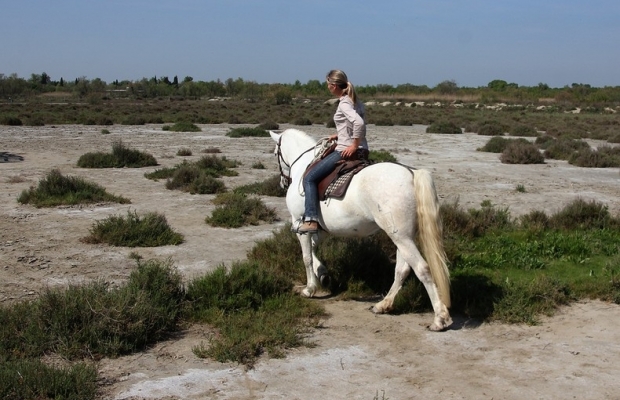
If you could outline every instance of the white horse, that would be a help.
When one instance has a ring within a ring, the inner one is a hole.
[[[345,196],[341,199],[329,198],[321,203],[320,224],[323,229],[317,234],[298,234],[307,275],[307,283],[301,294],[311,298],[320,286],[320,282],[326,274],[326,268],[315,254],[315,249],[326,232],[333,235],[363,237],[373,234],[380,229],[384,230],[397,247],[395,279],[386,297],[371,309],[376,313],[386,313],[392,309],[395,297],[412,269],[425,287],[432,303],[435,316],[429,330],[438,331],[446,329],[452,322],[448,309],[450,305],[450,283],[443,243],[438,201],[432,177],[427,170],[413,170],[397,163],[377,163],[361,170],[352,180]],[[275,151],[280,169],[282,187],[288,186],[286,201],[293,223],[304,214],[304,203],[302,179],[306,169],[313,159],[316,140],[304,132],[293,129],[288,129],[281,133],[270,132],[271,137],[277,143]],[[427,262],[423,258],[414,242],[416,231]]]

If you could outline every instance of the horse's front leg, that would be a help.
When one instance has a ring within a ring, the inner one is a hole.
[[[306,286],[301,292],[304,297],[313,297],[317,290],[321,287],[321,283],[328,279],[326,268],[317,257],[315,253],[316,247],[320,241],[320,234],[297,234],[301,246],[304,265],[306,270],[307,280]]]

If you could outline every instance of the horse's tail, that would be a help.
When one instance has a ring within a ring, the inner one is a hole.
[[[447,307],[451,306],[450,293],[450,282],[449,271],[447,265],[447,257],[444,249],[443,240],[443,231],[439,203],[433,179],[429,171],[422,169],[413,171],[418,225],[418,235],[422,251],[426,260],[429,265],[433,279],[437,287],[440,298]]]

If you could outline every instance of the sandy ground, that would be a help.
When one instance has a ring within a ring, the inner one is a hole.
[[[389,399],[568,399],[620,399],[620,306],[594,301],[572,304],[536,327],[481,323],[456,317],[451,331],[432,334],[424,328],[433,320],[431,314],[375,315],[368,311],[370,303],[315,300],[323,303],[330,315],[311,336],[317,347],[291,350],[285,359],[261,359],[253,370],[196,358],[191,349],[207,339],[206,328],[195,327],[142,353],[100,363],[102,398],[109,399]],[[219,266],[243,259],[256,241],[267,238],[288,219],[283,199],[265,198],[267,204],[277,209],[282,221],[267,225],[230,230],[210,227],[203,220],[214,208],[208,197],[166,190],[163,183],[145,179],[143,173],[182,162],[176,154],[179,148],[192,149],[191,160],[200,158],[205,147],[218,147],[226,157],[244,162],[237,177],[224,178],[229,187],[263,180],[277,173],[271,138],[227,138],[228,125],[205,125],[200,133],[169,133],[161,131],[161,125],[105,127],[112,133],[104,136],[98,126],[0,127],[0,151],[23,157],[0,163],[0,305],[33,298],[45,287],[101,279],[119,283],[126,278],[135,264],[128,257],[133,250],[146,258],[171,258],[187,279]],[[457,202],[465,208],[478,207],[484,199],[509,210],[514,217],[535,209],[553,213],[575,198],[602,201],[615,214],[620,213],[620,176],[617,169],[584,169],[549,159],[545,165],[504,165],[495,154],[475,151],[490,139],[473,134],[453,135],[424,134],[424,127],[368,127],[371,148],[390,150],[404,164],[432,170],[441,202]],[[186,242],[179,246],[133,249],[80,243],[94,222],[112,215],[125,215],[127,211],[163,213],[172,227],[185,236]],[[37,183],[54,167],[64,174],[81,176],[106,188],[108,192],[130,198],[131,205],[103,204],[94,206],[42,209],[21,205],[16,200],[21,191]],[[161,166],[142,169],[87,170],[75,167],[78,157],[89,151],[111,151],[112,142],[120,140],[130,147],[153,154]],[[318,138],[330,134],[324,126],[302,127]],[[250,168],[259,160],[267,167],[263,170]],[[517,185],[524,185],[525,193],[516,192]]]

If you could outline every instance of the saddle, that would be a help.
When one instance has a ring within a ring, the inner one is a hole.
[[[318,187],[319,200],[323,201],[328,198],[342,198],[346,193],[346,191],[354,175],[372,163],[368,160],[369,151],[366,149],[358,149],[356,153],[352,155],[349,159],[340,161],[336,164],[336,168],[328,175],[319,182]],[[335,149],[335,144],[324,152],[321,158],[323,158]],[[307,171],[310,171],[316,163],[316,162],[308,167]]]

